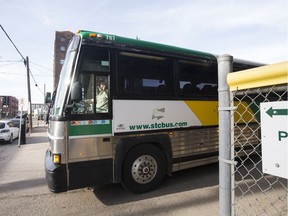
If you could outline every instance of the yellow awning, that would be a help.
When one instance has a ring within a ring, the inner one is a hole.
[[[240,71],[233,73],[229,73],[227,78],[227,82],[230,88],[230,91],[240,90],[260,87],[276,85],[288,83],[288,61],[284,61],[286,62],[282,62],[274,64],[264,66],[246,70]]]

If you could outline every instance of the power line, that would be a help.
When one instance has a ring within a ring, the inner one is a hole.
[[[0,60],[0,62],[23,62],[23,60]]]
[[[26,74],[22,74],[18,73],[8,72],[0,71],[0,74],[4,74],[13,75],[26,76]]]
[[[42,66],[33,62],[29,61],[30,64],[33,65],[34,68],[39,71],[43,73],[47,74],[47,71],[53,71],[52,69]],[[14,64],[19,62],[23,62],[23,60],[0,60],[0,67],[4,67],[9,65]],[[31,75],[32,76],[33,76],[32,72],[31,72],[30,68],[29,68]],[[16,74],[16,73],[10,73],[11,74],[17,75]],[[42,75],[33,75],[35,76],[40,76]],[[46,75],[47,78],[47,76],[52,76],[50,75]],[[3,64],[4,62],[8,64]],[[7,72],[5,72],[5,73],[10,74]],[[4,72],[0,72],[0,73],[4,73]],[[45,69],[46,71],[42,70]],[[41,76],[45,76],[45,75],[44,75]]]
[[[0,71],[0,74],[6,74],[13,75],[26,76],[26,74],[16,73],[10,72]],[[36,77],[52,77],[52,75],[33,75]]]
[[[27,57],[27,61],[26,61],[26,60],[22,54],[16,46],[8,34],[2,26],[1,24],[0,26],[3,31],[14,47],[20,55],[22,58],[24,62],[24,65],[28,67],[28,62],[27,62],[28,61],[28,57]],[[44,94],[40,88],[39,87],[34,77],[34,76],[31,71],[30,68],[27,68],[27,71],[28,69],[31,76],[33,79],[35,85],[42,94],[44,95]],[[40,65],[34,64],[38,66]],[[29,86],[28,88],[30,88]]]
[[[5,67],[13,64],[14,66],[15,63],[19,63],[17,62],[10,62],[6,64],[0,64],[0,67]],[[22,62],[22,61],[21,60],[21,62]]]
[[[26,57],[25,59],[24,57],[17,47],[16,46],[8,34],[2,26],[1,24],[0,26],[1,28],[7,37],[13,45],[14,47],[20,55],[22,58],[24,62],[25,67],[27,63],[26,61]],[[29,72],[31,75],[35,83],[36,88],[38,85],[29,67],[28,71],[29,69]],[[35,64],[36,65],[42,67],[42,66]],[[43,68],[45,68],[44,66]],[[50,70],[49,68],[48,70]]]
[[[27,61],[19,50],[14,43],[8,34],[2,26],[1,24],[0,26],[1,28],[7,37],[13,45],[14,47],[20,55],[22,58],[24,62],[24,65],[27,66]],[[28,68],[26,69],[30,71],[29,72],[34,81],[35,85],[35,86],[39,88],[37,83],[34,77],[34,76],[31,71],[30,68]],[[41,93],[43,92],[39,89],[41,92]],[[28,60],[28,57],[27,58]]]
[[[30,61],[30,64],[32,64],[47,70],[52,71],[54,71],[52,69],[42,66],[38,64],[34,63]]]
[[[29,120],[31,130],[32,128],[32,109],[31,96],[30,79],[29,73],[31,74],[35,82],[36,84],[36,82],[29,68],[29,60],[28,56],[26,56],[26,60],[20,51],[18,49],[7,33],[2,26],[1,24],[0,26],[1,28],[7,37],[13,45],[22,58],[24,62],[25,67],[26,65],[27,73],[27,79],[28,95],[28,99],[30,111],[29,117],[30,121]],[[38,86],[37,83],[36,86]],[[38,88],[40,89],[39,86]]]
[[[2,26],[1,24],[0,26],[1,28],[7,37],[13,45],[14,47],[20,55],[24,61],[24,65],[26,65],[26,60],[22,54],[18,49],[10,37]]]

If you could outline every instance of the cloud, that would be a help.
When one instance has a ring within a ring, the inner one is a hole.
[[[164,38],[173,38],[177,40],[179,37],[187,40],[190,36],[190,39],[202,37],[202,35],[209,34],[213,37],[213,35],[233,31],[237,31],[237,29],[244,29],[252,30],[258,28],[268,28],[283,32],[287,31],[287,15],[285,15],[281,4],[275,4],[275,2],[263,1],[263,3],[254,4],[246,1],[240,1],[240,3],[232,1],[219,1],[216,4],[211,1],[187,1],[182,4],[176,4],[175,6],[165,8],[164,4],[163,10],[159,10],[159,7],[152,7],[147,10],[138,8],[126,11],[126,13],[121,15],[121,10],[120,13],[119,22],[125,23],[125,26],[121,25],[116,29],[121,28],[126,29],[134,33],[137,31],[139,36],[144,35],[149,39],[161,36]],[[248,34],[251,32],[236,32],[243,34]]]
[[[95,2],[94,0],[76,1],[58,0],[60,1],[36,0],[23,1],[19,0],[2,1],[0,17],[1,22],[25,57],[29,55],[30,61],[49,68],[53,68],[53,52],[55,31],[69,30],[74,32],[79,29],[84,29],[133,38],[139,37],[140,39],[219,54],[227,53],[239,58],[267,63],[273,63],[278,61],[287,60],[288,30],[287,0],[279,0],[275,1],[267,0],[216,0],[179,0],[175,1],[157,0],[136,1],[132,0],[122,1],[108,0]],[[4,35],[0,33],[0,56],[4,58],[11,57],[20,57]],[[36,81],[41,88],[46,81],[47,86],[53,79],[36,77]],[[38,94],[38,90],[32,85],[32,95],[39,98],[37,101],[43,101],[43,96]],[[11,69],[12,72],[18,73],[26,70],[22,64],[18,69]],[[1,89],[10,89],[6,82],[1,84]],[[11,80],[19,87],[15,76],[9,76]],[[32,68],[33,74],[37,74],[37,70]]]

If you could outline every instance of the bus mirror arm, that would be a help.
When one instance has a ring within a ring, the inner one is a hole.
[[[75,106],[75,105],[74,101],[72,104],[66,104],[65,106],[65,110],[68,111],[72,110]]]
[[[65,107],[65,113],[68,115],[70,115],[76,106],[75,102],[72,102],[72,104],[66,104]]]

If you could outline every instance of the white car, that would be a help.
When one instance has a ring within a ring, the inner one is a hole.
[[[0,120],[0,142],[3,141],[11,143],[14,139],[18,138],[19,134],[19,128],[16,127],[12,121],[8,120]]]

